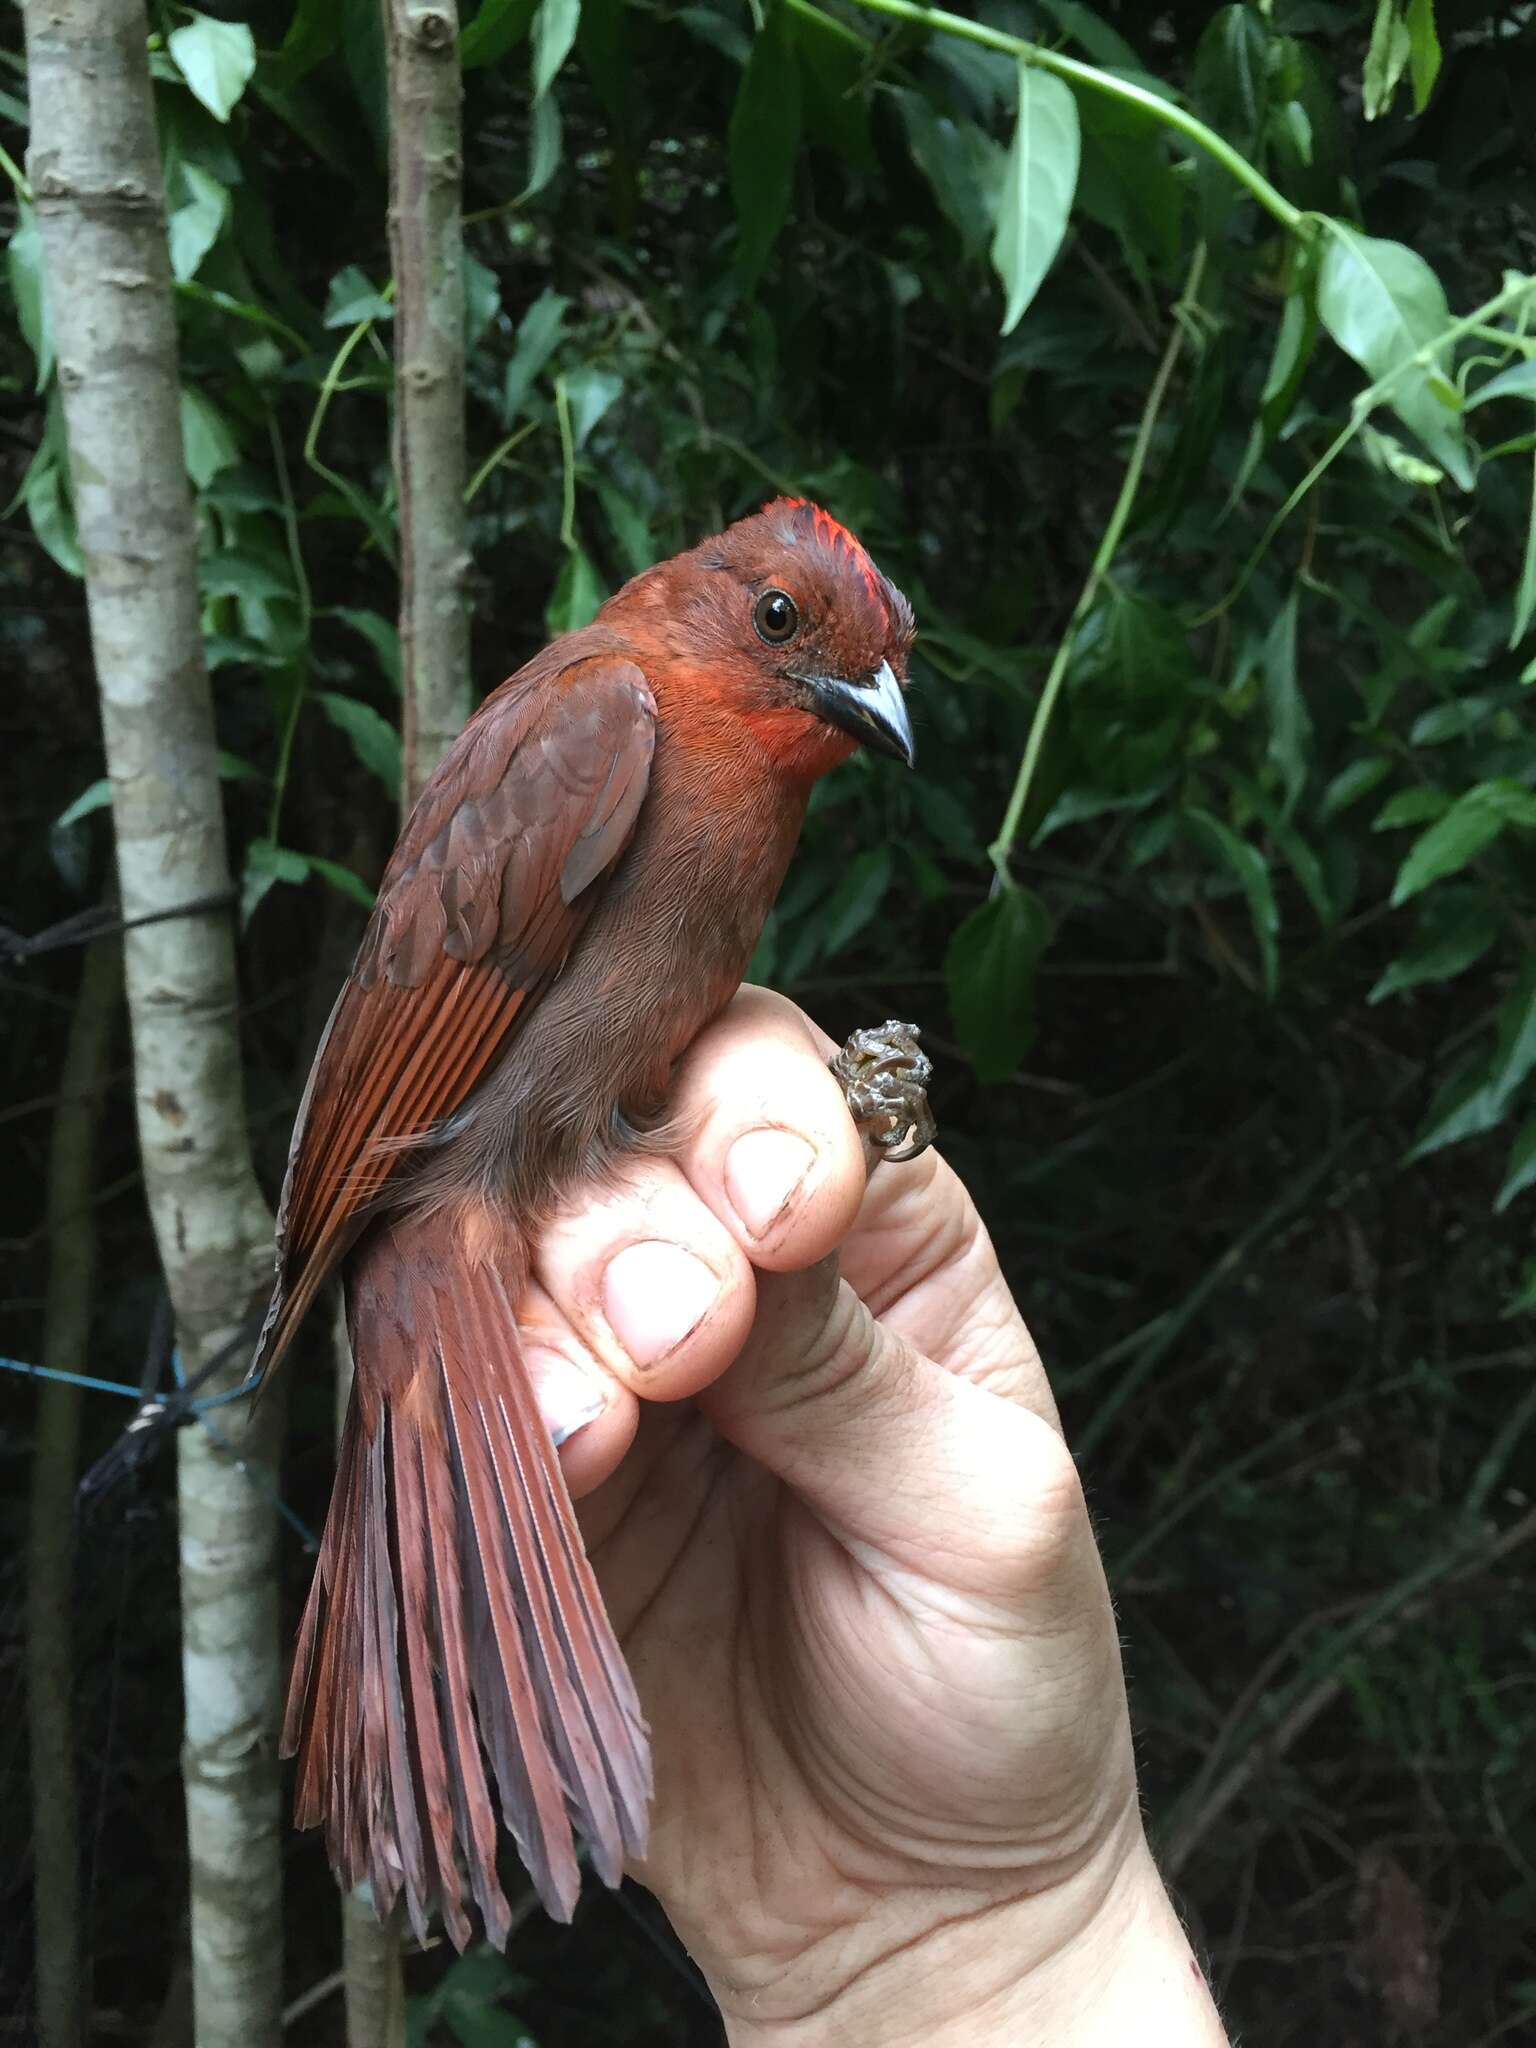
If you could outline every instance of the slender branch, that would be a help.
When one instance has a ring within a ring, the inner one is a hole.
[[[1218,133],[1177,103],[1117,75],[980,23],[908,0],[854,0],[861,8],[918,26],[934,29],[1006,54],[1018,62],[1042,68],[1070,82],[1141,110],[1159,123],[1178,132],[1219,163],[1290,232],[1303,235],[1314,231],[1315,224]]]
[[[391,128],[390,232],[396,290],[394,443],[401,551],[402,811],[408,813],[437,762],[471,710],[468,584],[471,567],[465,499],[466,470],[461,97],[456,0],[381,0],[388,60]]]
[[[1064,682],[1078,635],[1112,563],[1137,496],[1150,444],[1188,330],[1183,320],[1175,318],[1143,410],[1119,492],[1082,589],[1053,658],[1031,724],[1023,756],[997,838],[988,851],[1001,882],[1010,883],[1009,863],[1056,701]],[[1179,304],[1189,301],[1199,287],[1207,256],[1203,241],[1195,249]]]

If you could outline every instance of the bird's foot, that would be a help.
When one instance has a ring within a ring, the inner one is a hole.
[[[925,1090],[932,1073],[931,1062],[919,1048],[917,1027],[891,1019],[882,1025],[855,1031],[828,1065],[842,1088],[855,1124],[870,1127],[865,1133],[884,1158],[896,1161],[913,1160],[931,1145],[937,1131]]]

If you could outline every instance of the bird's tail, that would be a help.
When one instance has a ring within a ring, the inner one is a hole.
[[[521,1357],[512,1298],[496,1267],[467,1259],[442,1218],[386,1225],[358,1252],[346,1280],[356,1376],[321,1553],[299,1635],[283,1736],[283,1754],[299,1754],[296,1818],[301,1827],[323,1822],[332,1865],[348,1887],[366,1878],[382,1915],[402,1891],[419,1936],[436,1909],[461,1950],[473,1934],[465,1894],[477,1905],[487,1938],[503,1946],[511,1916],[495,1867],[498,1811],[551,1915],[569,1921],[581,1886],[571,1829],[579,1830],[604,1881],[617,1885],[625,1858],[644,1854],[651,1787],[649,1744],[633,1685],[583,1548],[557,1458]]]

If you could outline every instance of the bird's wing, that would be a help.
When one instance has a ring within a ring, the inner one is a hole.
[[[274,1363],[387,1181],[434,1125],[457,1110],[502,1052],[538,993],[559,971],[600,893],[598,886],[628,846],[647,789],[655,736],[655,700],[640,668],[616,655],[601,653],[549,671],[539,663],[490,698],[446,756],[396,846],[353,970],[337,1001],[315,1060],[295,1130],[278,1220],[278,1284],[257,1351],[257,1367]]]

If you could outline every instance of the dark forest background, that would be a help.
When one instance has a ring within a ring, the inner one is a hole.
[[[1536,1405],[1530,1217],[1536,1166],[1536,552],[1536,39],[1530,5],[982,5],[970,17],[1166,96],[1262,173],[1282,215],[1185,132],[1079,81],[1080,175],[1062,251],[1019,321],[999,334],[1055,166],[1019,181],[1012,56],[850,4],[568,0],[483,0],[463,29],[475,680],[485,690],[627,576],[782,489],[817,496],[857,530],[917,607],[915,776],[855,764],[824,786],[756,967],[836,1034],[891,1014],[915,1019],[935,1057],[941,1143],[972,1186],[1050,1366],[1097,1519],[1122,1622],[1150,1826],[1235,2033],[1253,2048],[1316,2040],[1482,2047],[1536,2032]],[[245,1080],[259,1167],[275,1195],[299,1085],[395,830],[397,668],[382,49],[376,0],[151,10],[185,394],[229,827],[239,867]],[[111,830],[63,442],[24,182],[26,82],[17,9],[0,11],[0,511],[0,922],[30,935],[103,900]],[[174,1961],[184,1943],[174,1488],[164,1455],[82,1516],[75,1644],[96,2038],[178,2041]],[[530,1919],[506,1958],[409,1957],[418,2037],[489,2045],[714,2042],[718,2026],[653,1917],[596,1889],[569,1931]],[[48,1143],[82,956],[69,948],[0,965],[2,1350],[38,1358]],[[101,1260],[89,1373],[135,1383],[158,1299],[121,1023],[94,1173]],[[21,1578],[0,1565],[0,2004],[24,2014],[31,1963]],[[282,1500],[313,1528],[329,1491],[333,1394],[320,1347],[292,1377]],[[296,1999],[335,1967],[337,1906],[318,1842],[287,1844],[289,1994]],[[21,1556],[33,1387],[0,1372],[0,1558]],[[124,1405],[103,1393],[86,1409],[86,1461],[114,1442]],[[285,1626],[295,1620],[311,1564],[297,1534],[284,1543]],[[341,2039],[335,1998],[292,2021],[295,2048]],[[569,57],[536,99],[533,62],[574,23]],[[1032,763],[1007,846],[997,842],[1027,747]],[[1083,598],[1119,500],[1124,524]]]

